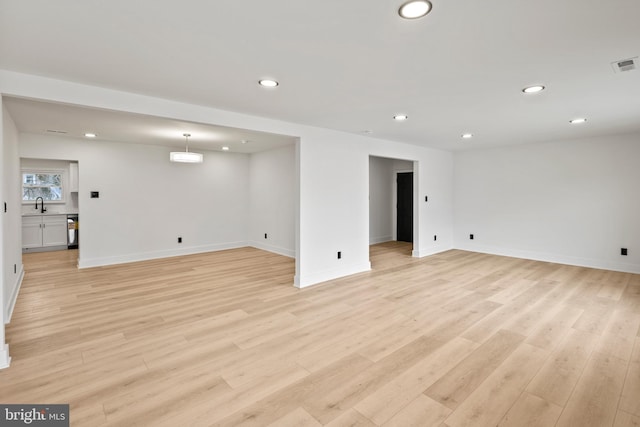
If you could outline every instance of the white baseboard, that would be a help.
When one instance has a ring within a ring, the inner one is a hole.
[[[218,244],[189,247],[178,249],[165,250],[108,257],[86,259],[82,258],[78,260],[78,268],[82,269],[103,266],[135,262],[194,254],[241,248],[249,246],[247,241],[233,242]]]
[[[27,248],[23,247],[22,249],[22,253],[46,252],[65,250],[67,250],[69,246],[65,245],[61,245],[57,246],[53,246],[39,247]]]
[[[412,252],[412,256],[418,258],[420,258],[448,251],[454,248],[447,246],[435,246],[437,247],[425,248],[417,250],[414,249]]]
[[[370,237],[370,243],[368,244],[372,245],[387,242],[395,240],[391,237],[393,236],[382,236],[380,237]]]
[[[11,359],[9,355],[9,348],[7,344],[2,345],[1,343],[0,346],[0,369],[4,369],[9,367],[10,365]]]
[[[295,250],[293,250],[263,243],[256,241],[249,242],[249,246],[262,250],[266,251],[292,258],[295,258]]]
[[[526,259],[575,266],[607,270],[623,272],[627,273],[640,274],[640,265],[630,263],[626,263],[595,259],[569,256],[557,254],[497,247],[471,244],[464,244],[456,247],[456,249],[474,252],[486,253],[487,254]]]
[[[371,266],[370,261],[362,264],[356,264],[349,266],[342,267],[338,269],[327,270],[320,272],[300,277],[297,273],[294,279],[294,286],[301,289],[311,286],[320,284],[327,281],[371,270]]]
[[[14,289],[7,302],[8,303],[6,307],[5,316],[5,324],[9,324],[13,313],[18,296],[24,277],[24,268],[22,264],[20,272],[17,278],[17,282],[14,285]]]

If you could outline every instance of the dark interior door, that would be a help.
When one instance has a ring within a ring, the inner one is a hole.
[[[397,241],[413,242],[413,172],[397,173]]]

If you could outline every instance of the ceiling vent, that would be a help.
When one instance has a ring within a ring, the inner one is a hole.
[[[47,128],[46,133],[61,134],[67,134],[68,132],[63,130],[49,129],[48,130]]]
[[[631,71],[636,69],[636,65],[638,61],[638,56],[633,58],[625,59],[613,62],[612,65],[613,68],[616,73]]]

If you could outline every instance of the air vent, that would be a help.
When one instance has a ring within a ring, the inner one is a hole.
[[[62,134],[66,134],[69,132],[62,130],[47,129],[46,132],[47,133]]]
[[[631,71],[636,69],[636,65],[638,61],[638,56],[633,58],[625,59],[613,62],[612,65],[613,68],[616,73]]]

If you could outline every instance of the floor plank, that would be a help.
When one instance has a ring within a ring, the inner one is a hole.
[[[309,414],[301,408],[298,408],[272,423],[267,427],[321,427],[322,425]]]
[[[564,407],[581,375],[594,348],[598,336],[577,330],[571,330],[560,345],[555,349],[542,368],[527,387],[527,391],[538,396],[551,403]]]
[[[523,426],[532,427],[546,427],[555,425],[562,411],[562,407],[548,402],[543,399],[528,393],[524,392],[505,416],[498,425],[498,427],[519,427]]]
[[[445,421],[449,427],[468,426],[495,426],[502,419],[518,399],[528,383],[540,368],[548,355],[547,351],[526,344],[522,344],[476,389],[453,412]],[[525,425],[522,420],[516,419],[521,425]]]
[[[566,406],[557,424],[558,427],[569,426],[609,426],[613,424],[616,414],[618,403],[623,386],[628,363],[615,357],[594,352]]]
[[[420,394],[412,401],[382,426],[387,427],[411,427],[438,426],[444,421],[451,412],[451,410],[423,394]]]
[[[640,416],[636,416],[623,411],[618,411],[615,420],[614,427],[640,427]]]
[[[625,379],[625,384],[623,390],[619,407],[620,409],[636,416],[640,417],[640,338],[636,338],[633,353]]]
[[[421,394],[440,377],[442,373],[454,367],[477,347],[476,343],[460,338],[456,338],[423,359],[399,375],[355,405],[355,409],[379,425],[389,420],[404,407]]]
[[[508,331],[500,330],[479,347],[425,391],[426,395],[447,407],[454,410],[515,350],[525,337]]]

